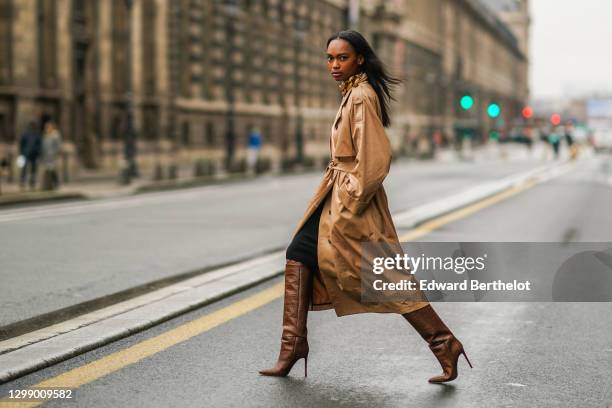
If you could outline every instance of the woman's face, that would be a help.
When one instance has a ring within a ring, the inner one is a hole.
[[[355,74],[359,72],[361,64],[363,64],[363,58],[361,55],[357,55],[353,47],[348,41],[341,39],[334,39],[329,44],[327,48],[327,67],[335,81],[343,81]]]

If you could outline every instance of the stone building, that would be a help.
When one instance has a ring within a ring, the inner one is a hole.
[[[395,26],[387,30],[385,60],[391,62],[394,69],[405,81],[400,91],[401,99],[395,110],[396,126],[388,133],[395,134],[396,146],[411,147],[411,141],[424,137],[428,140],[437,132],[442,132],[448,140],[457,140],[467,134],[477,141],[484,141],[492,129],[504,130],[520,112],[528,97],[527,78],[528,65],[525,52],[521,48],[516,37],[494,12],[477,0],[396,0],[380,2],[373,8],[395,22]],[[490,103],[497,103],[501,109],[500,118],[492,119],[486,114]],[[459,102],[463,95],[471,95],[475,105],[469,110],[462,109]],[[378,18],[373,18],[373,37],[380,36]]]
[[[0,155],[15,150],[15,140],[31,119],[51,118],[57,121],[68,144],[74,168],[115,169],[120,165],[129,112],[138,135],[138,161],[145,172],[156,163],[187,163],[198,157],[213,158],[220,166],[226,157],[243,158],[248,131],[257,126],[264,136],[263,155],[273,158],[311,156],[322,161],[327,154],[330,123],[336,111],[339,91],[326,71],[325,42],[329,35],[352,24],[363,32],[392,71],[405,80],[396,93],[398,103],[393,106],[393,126],[388,132],[397,151],[410,151],[414,138],[430,138],[437,130],[452,138],[459,128],[471,128],[481,136],[494,125],[484,114],[488,101],[498,101],[509,119],[526,99],[526,55],[512,33],[491,10],[475,0],[88,0],[1,0],[0,5]],[[470,92],[476,99],[476,110],[463,113],[456,103],[461,92]]]

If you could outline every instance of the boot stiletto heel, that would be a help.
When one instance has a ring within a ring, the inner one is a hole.
[[[462,354],[463,354],[466,360],[470,367],[470,368],[474,368],[473,367],[465,352],[465,351],[462,350]]]

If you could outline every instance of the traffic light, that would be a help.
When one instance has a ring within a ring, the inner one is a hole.
[[[491,118],[496,118],[500,115],[501,111],[501,110],[500,106],[496,103],[490,103],[487,109],[488,116]]]
[[[525,106],[522,110],[522,116],[526,119],[532,118],[533,116],[533,109],[529,106]]]
[[[472,96],[468,94],[461,96],[460,102],[460,106],[465,110],[469,110],[473,107],[474,103],[474,100]]]
[[[551,115],[550,120],[551,124],[555,126],[558,126],[561,122],[561,117],[559,114],[555,113],[556,114]]]

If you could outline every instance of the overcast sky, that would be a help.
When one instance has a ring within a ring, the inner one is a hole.
[[[612,92],[612,0],[530,0],[532,22],[531,31],[531,62],[530,83],[532,96],[536,98],[561,96],[569,94],[573,95],[596,90]]]

